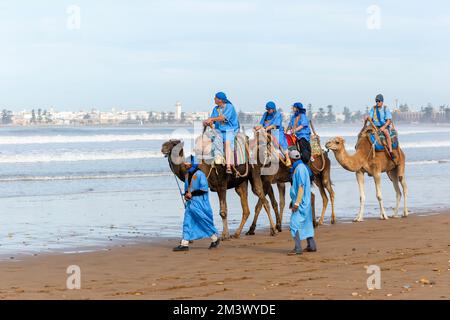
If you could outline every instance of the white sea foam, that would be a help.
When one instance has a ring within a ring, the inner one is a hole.
[[[151,134],[129,135],[101,135],[71,136],[67,135],[37,136],[0,136],[0,145],[13,145],[36,144],[57,144],[80,143],[124,142],[135,141],[165,141],[171,139],[195,139],[194,134],[188,134],[179,132],[175,132],[171,134]]]
[[[194,139],[199,135],[190,132],[189,128],[182,128],[173,131],[172,133],[138,134],[123,134],[125,135],[115,134],[85,135],[39,135],[17,136],[0,136],[0,145],[12,145],[35,144],[58,144],[81,143],[123,142],[132,141],[165,141],[171,139]],[[323,139],[333,137],[337,135],[347,137],[356,137],[361,128],[352,127],[348,128],[329,128],[329,127],[317,132]],[[435,128],[427,128],[414,130],[410,128],[404,130],[400,128],[398,131],[401,136],[409,135],[433,133],[450,133],[450,127],[439,127]],[[245,130],[250,136],[252,135],[252,130]]]
[[[403,149],[412,149],[433,148],[446,148],[450,147],[450,140],[445,140],[441,141],[428,141],[408,142],[401,142],[400,140],[400,147]],[[347,145],[346,148],[349,151],[355,150],[354,146],[350,145]]]
[[[74,180],[82,180],[105,179],[118,179],[141,178],[158,177],[165,176],[169,176],[173,174],[170,172],[158,172],[156,173],[135,173],[137,174],[129,173],[114,173],[106,174],[84,175],[70,175],[48,176],[18,176],[0,177],[0,182],[9,182],[32,181],[51,181]]]
[[[86,161],[109,160],[125,160],[136,159],[159,158],[164,157],[159,151],[123,151],[101,152],[77,152],[73,151],[69,152],[32,154],[6,154],[4,155],[0,154],[0,163],[27,163],[50,162],[67,162]]]

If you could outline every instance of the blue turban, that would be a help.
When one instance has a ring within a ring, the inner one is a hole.
[[[227,98],[226,94],[223,92],[219,92],[217,93],[216,93],[215,97],[220,100],[224,101],[226,103],[232,104],[231,103]]]
[[[293,107],[297,109],[298,110],[294,113],[297,115],[300,113],[305,113],[306,111],[306,110],[301,102],[297,102],[293,104]]]
[[[274,102],[270,101],[268,102],[267,102],[266,106],[266,110],[275,110],[276,112],[276,106]]]

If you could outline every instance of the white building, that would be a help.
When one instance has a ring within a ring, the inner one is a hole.
[[[180,102],[177,102],[175,106],[175,120],[181,120],[182,108],[182,106]]]

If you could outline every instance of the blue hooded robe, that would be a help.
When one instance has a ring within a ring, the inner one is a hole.
[[[269,104],[265,105],[267,110],[268,106],[276,111],[271,114],[265,112],[259,124],[266,128],[273,125],[277,129],[272,130],[272,134],[275,139],[279,145],[282,151],[285,152],[288,148],[288,144],[284,132],[283,124],[282,123],[283,119],[281,113],[277,111],[274,104],[272,108]],[[278,130],[278,135],[277,133]]]
[[[301,125],[303,128],[299,131],[295,132],[295,134],[298,139],[305,138],[308,142],[310,141],[311,131],[309,125],[309,121],[307,116],[305,113],[297,112],[291,117],[288,128],[292,128],[297,127]],[[297,122],[297,117],[299,117]]]
[[[193,196],[191,200],[187,201],[184,218],[183,227],[183,234],[182,239],[188,241],[208,238],[215,234],[218,234],[217,230],[214,225],[213,216],[213,212],[209,200],[209,193],[198,196]],[[208,192],[208,184],[206,176],[201,170],[197,170],[192,177],[191,184],[186,191],[192,192],[196,190],[200,190]]]
[[[213,118],[220,116],[224,116],[226,120],[220,122],[218,121],[214,122],[215,129],[219,131],[222,134],[223,142],[230,141],[232,150],[234,147],[234,143],[235,137],[239,129],[239,125],[238,116],[232,103],[227,99],[225,94],[221,92],[216,94],[216,98],[220,99],[226,103],[225,107],[222,108],[218,106],[215,106],[212,112],[210,117]]]
[[[290,191],[290,195],[293,206],[297,199],[299,186],[303,186],[304,192],[302,200],[297,210],[291,214],[290,229],[292,237],[295,238],[297,231],[299,231],[300,241],[314,236],[314,228],[312,219],[311,190],[310,174],[306,165],[300,160],[299,160],[294,163],[293,167],[294,171],[293,170],[292,185]]]

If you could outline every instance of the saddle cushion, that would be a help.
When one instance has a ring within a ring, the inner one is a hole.
[[[390,129],[390,134],[392,142],[392,149],[397,149],[399,144],[398,143],[398,138],[397,131],[394,129]],[[375,145],[375,150],[378,151],[384,151],[385,149],[384,145],[380,145],[380,143],[376,139],[374,134],[370,134],[370,139],[371,143]],[[383,143],[385,142],[386,138],[381,130],[378,134],[380,142]]]
[[[209,161],[213,160],[217,164],[225,164],[225,158],[223,136],[214,134],[212,131],[206,131],[204,135],[201,136],[196,139],[195,148],[195,154],[198,156],[202,156],[204,160]],[[242,133],[238,133],[235,138],[234,149],[234,156],[231,164],[238,165],[245,164],[248,160],[246,150],[246,145],[247,137]]]

